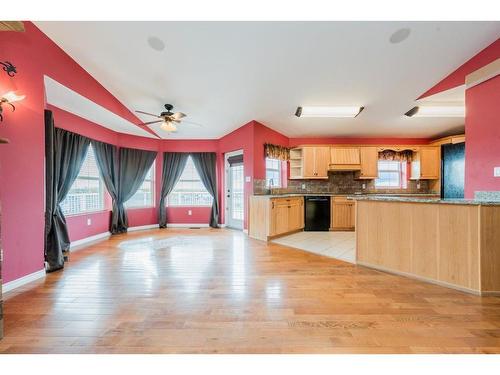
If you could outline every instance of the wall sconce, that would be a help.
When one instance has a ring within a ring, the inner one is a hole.
[[[24,99],[26,95],[18,95],[13,91],[8,91],[8,92],[0,96],[0,121],[3,121],[3,117],[2,113],[4,104],[10,106],[13,112],[15,111],[15,107],[13,103]],[[15,74],[17,74],[17,70],[15,66],[11,62],[7,61],[3,62],[0,61],[0,65],[2,65],[3,69],[9,77],[14,77]]]
[[[0,121],[3,121],[3,114],[2,116],[3,109],[3,105],[5,104],[10,106],[13,112],[15,111],[15,107],[13,103],[24,99],[26,95],[17,95],[12,91],[10,91],[3,95],[0,99]]]

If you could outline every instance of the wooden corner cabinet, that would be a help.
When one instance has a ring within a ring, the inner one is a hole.
[[[248,229],[250,237],[266,241],[272,238],[304,229],[304,199],[302,196],[294,197],[280,197],[258,196],[250,196],[249,215],[249,227]]]

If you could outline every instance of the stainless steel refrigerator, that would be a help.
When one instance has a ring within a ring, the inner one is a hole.
[[[442,157],[441,164],[442,171],[441,188],[441,198],[446,199],[455,199],[464,198],[464,183],[465,161],[465,143],[458,143],[456,144],[450,144],[442,145],[441,153]]]

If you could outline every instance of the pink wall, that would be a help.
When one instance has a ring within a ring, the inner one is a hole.
[[[5,112],[5,120],[0,126],[0,137],[9,139],[11,144],[0,146],[0,198],[2,202],[2,238],[4,250],[4,280],[8,282],[43,268],[44,186],[44,114],[45,104],[43,76],[47,75],[120,116],[134,123],[140,121],[109,92],[31,23],[26,22],[26,33],[0,32],[0,44],[2,48],[2,58],[14,62],[19,72],[13,80],[6,80],[6,74],[0,74],[0,94],[12,82],[28,97],[18,104],[15,114]],[[218,140],[158,140],[119,134],[51,106],[54,113],[57,126],[106,142],[126,147],[154,150],[159,152],[156,164],[156,205],[158,205],[162,165],[162,151],[188,152],[193,151],[212,151],[218,154],[218,167],[219,199],[221,203],[221,221],[224,222],[223,182],[224,170],[224,153],[244,149],[244,172],[251,180],[245,183],[245,228],[247,224],[248,197],[253,193],[253,178],[265,178],[263,144],[267,142],[285,145],[341,143],[375,144],[428,143],[425,139],[420,139],[330,138],[300,138],[290,139],[253,120]],[[498,93],[498,82],[493,81],[479,86],[468,93],[468,103],[478,108],[478,112],[468,110],[467,129],[475,129],[479,144],[486,148],[493,147],[486,138],[498,140],[498,135],[492,127],[498,127],[497,116],[487,110],[492,91]],[[108,196],[106,211],[91,214],[68,217],[68,223],[72,241],[108,231],[110,205]],[[168,210],[170,221],[180,223],[202,223],[208,221],[210,208],[172,208]],[[130,226],[137,226],[157,223],[157,208],[128,210]],[[486,162],[481,160],[488,154],[469,142],[466,154],[473,155],[483,167]],[[481,188],[486,187],[497,190],[496,181],[486,176],[473,175],[468,178],[479,178],[482,183]],[[478,168],[468,159],[468,168],[470,174]],[[92,220],[92,225],[86,225],[88,217]],[[478,187],[471,186],[466,188],[472,191]],[[498,52],[498,42],[493,47]],[[192,216],[186,214],[191,209]]]
[[[466,90],[465,104],[466,108],[465,129],[466,140],[465,161],[465,198],[474,198],[474,191],[500,191],[500,178],[493,177],[493,167],[500,166],[500,154],[498,145],[500,144],[500,112],[499,108],[500,98],[500,77],[498,76],[481,84]],[[420,96],[421,98],[465,84],[465,79],[467,75],[500,58],[500,39],[497,40],[470,59],[430,89]]]
[[[9,60],[15,64],[19,73],[12,80],[2,71],[0,75],[0,92],[4,93],[13,82],[27,97],[17,104],[15,113],[4,112],[5,118],[0,127],[0,137],[10,139],[10,144],[0,146],[0,198],[2,202],[2,243],[4,251],[3,278],[5,283],[39,270],[43,268],[44,204],[44,118],[45,100],[43,76],[47,75],[113,112],[135,123],[139,121],[132,113],[82,68],[30,22],[25,22],[26,32],[0,32],[0,43],[2,50],[2,60]]]
[[[467,109],[465,123],[466,140],[465,161],[465,198],[474,198],[474,191],[500,191],[500,177],[493,177],[493,167],[500,167],[500,75],[496,77],[471,88],[466,91],[466,107]]]
[[[500,38],[494,42],[466,62],[439,82],[434,86],[419,97],[419,99],[465,84],[465,76],[471,73],[499,58],[500,54]]]
[[[244,183],[244,195],[245,199],[244,214],[244,228],[247,228],[247,221],[248,201],[250,196],[253,192],[254,164],[254,129],[255,121],[251,121],[223,137],[219,139],[218,149],[219,151],[220,169],[220,190],[223,191],[224,187],[224,155],[229,152],[240,150],[243,150],[243,163],[244,175],[250,177],[250,181]],[[222,221],[225,222],[226,209],[225,202],[222,195],[220,196]]]

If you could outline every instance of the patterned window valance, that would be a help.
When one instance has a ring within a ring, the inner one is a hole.
[[[267,144],[264,144],[264,148],[265,156],[269,158],[282,160],[286,161],[290,159],[290,148],[278,145],[269,144],[265,143]]]
[[[407,150],[397,151],[391,150],[385,149],[387,150],[380,151],[378,155],[379,155],[379,160],[403,161],[411,162],[413,157],[413,151],[411,150]]]

